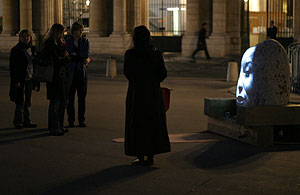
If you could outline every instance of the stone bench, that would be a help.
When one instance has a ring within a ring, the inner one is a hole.
[[[300,126],[300,104],[290,104],[283,106],[269,106],[247,107],[242,107],[236,106],[235,98],[228,99],[224,98],[205,98],[204,105],[204,114],[208,116],[208,125],[207,130],[219,134],[244,142],[254,145],[265,146],[273,145],[276,137],[277,130],[284,131],[289,131],[289,129],[295,129],[295,126]],[[299,138],[300,140],[300,133]]]

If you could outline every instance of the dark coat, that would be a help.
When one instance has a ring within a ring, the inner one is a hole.
[[[26,45],[20,42],[18,44],[11,49],[10,56],[9,64],[10,70],[10,76],[11,80],[10,85],[10,93],[9,91],[10,100],[16,103],[17,104],[22,104],[24,95],[24,91],[25,77],[27,69],[28,64],[28,60],[25,53],[27,48],[26,49]],[[18,83],[22,84],[20,88],[14,87],[16,86],[14,85]]]
[[[74,76],[78,76],[83,79],[82,81],[84,85],[85,87],[87,83],[87,69],[85,65],[84,66],[85,60],[85,59],[89,58],[89,41],[85,37],[81,37],[78,42],[78,48],[75,47],[74,43],[74,39],[71,35],[66,41],[66,48],[69,54],[71,59],[69,63],[67,64],[68,76],[68,89],[70,89]]]
[[[45,55],[53,60],[54,69],[52,81],[51,83],[49,82],[46,83],[47,93],[47,99],[59,99],[65,102],[66,102],[67,98],[67,75],[66,64],[68,61],[67,57],[65,57],[65,53],[66,49],[64,44],[57,45],[51,42],[47,43],[45,43],[45,47],[43,48],[42,55]]]
[[[270,26],[267,30],[267,37],[269,37],[273,39],[276,39],[277,31],[277,27],[275,26],[271,27]]]
[[[198,33],[198,44],[199,44],[203,43],[206,44],[206,29],[202,27]]]
[[[160,87],[160,83],[167,77],[167,73],[162,55],[159,51],[150,47],[145,49],[130,49],[126,51],[124,65],[124,73],[129,82],[128,90],[126,100],[126,112],[125,135],[125,154],[130,156],[153,155],[166,152],[170,152],[170,144],[167,130],[165,109],[162,95]]]

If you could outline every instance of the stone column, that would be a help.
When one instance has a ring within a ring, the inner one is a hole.
[[[182,42],[182,55],[185,56],[191,56],[192,52],[196,49],[197,45],[197,38],[198,40],[197,34],[199,31],[203,22],[209,22],[209,1],[207,0],[201,1],[201,4],[199,0],[187,0],[187,6],[186,27],[186,31],[183,37]]]
[[[20,30],[27,29],[27,30],[32,31],[32,1],[30,0],[19,0],[20,10]]]
[[[90,3],[90,7],[89,28],[89,35],[102,36],[107,35],[108,33],[108,0],[91,0]]]
[[[134,5],[134,26],[145,25],[147,27],[149,27],[149,0],[135,0]]]
[[[134,26],[137,26],[142,25],[142,17],[141,19],[142,13],[142,9],[141,11],[142,7],[141,4],[143,0],[135,0],[134,3]]]
[[[54,12],[57,10],[54,9],[55,7],[54,8],[55,4],[55,0],[49,0],[47,1],[47,5],[46,9],[48,13],[46,17],[47,17],[47,22],[48,20],[47,25],[48,29],[50,29],[50,28],[55,22],[55,15],[58,13]]]
[[[226,34],[227,16],[227,12],[226,14],[227,8],[227,4],[226,0],[214,0],[213,3],[213,22],[212,20],[213,26],[213,31],[211,36],[208,42],[208,47],[214,57],[221,57],[226,55],[227,53],[226,46],[228,42],[228,38]]]
[[[112,53],[124,55],[125,50],[131,47],[132,41],[131,35],[127,33],[127,29],[126,20],[127,16],[126,13],[127,1],[125,0],[114,0],[113,3],[113,31],[111,35],[109,36],[110,40],[110,48]]]
[[[33,1],[32,8],[34,11],[32,12],[33,30],[37,35],[45,35],[46,33],[51,27],[54,23],[54,8],[53,10],[54,5],[54,1],[52,0],[42,0],[44,1],[38,0],[31,0]]]
[[[54,3],[54,22],[57,23],[63,24],[63,0],[55,0]]]
[[[229,0],[231,1],[227,1],[227,14],[226,36],[228,41],[229,41],[226,45],[227,54],[232,55],[239,55],[241,51],[241,8],[242,4],[240,4],[244,1],[238,0]]]
[[[32,0],[32,10],[34,10],[32,13],[32,29],[36,36],[36,44],[39,48],[41,46],[44,37],[50,28],[52,24],[51,22],[50,24],[50,16],[51,18],[50,11],[50,6],[49,1],[51,0],[42,0],[44,1],[38,0]]]
[[[3,27],[2,34],[15,34],[19,31],[18,18],[18,0],[2,0],[2,20]]]
[[[226,0],[214,0],[213,3],[213,31],[212,36],[225,36],[226,32],[226,6],[227,8]]]
[[[113,34],[126,34],[126,0],[114,0],[113,9]]]
[[[144,5],[143,10],[142,19],[143,25],[145,25],[148,29],[149,27],[149,0],[143,0],[143,7]]]
[[[136,9],[136,0],[127,0],[126,5],[126,32],[131,33],[132,35],[133,30],[136,25],[135,26],[137,15],[138,13],[136,12],[140,11]]]
[[[300,1],[298,0],[294,0],[294,39],[298,40],[299,43],[300,41]]]

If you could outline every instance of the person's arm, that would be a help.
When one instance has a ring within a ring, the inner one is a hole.
[[[82,44],[81,46],[79,55],[84,59],[85,59],[89,58],[90,50],[89,46],[89,42],[88,39],[84,39],[82,40]]]
[[[163,57],[161,52],[157,50],[156,53],[157,62],[156,62],[158,66],[158,78],[159,82],[162,82],[167,76],[167,72],[164,61]]]
[[[72,45],[70,40],[68,38],[65,42],[66,44],[66,48],[67,52],[71,55],[74,51],[73,52],[74,48],[73,50],[73,45]]]
[[[10,75],[11,81],[16,87],[20,87],[21,80],[20,79],[18,76],[19,71],[21,71],[18,66],[19,63],[18,60],[20,56],[18,54],[17,50],[14,48],[13,48],[10,53],[9,68],[10,66]]]
[[[128,80],[131,80],[132,78],[132,74],[130,58],[130,52],[127,50],[125,54],[124,59],[123,72],[125,76]]]
[[[85,59],[84,60],[84,65],[85,63],[86,67],[91,60],[89,56],[90,56],[90,50],[89,43],[88,39],[83,39],[83,44],[81,49],[80,50],[80,54],[81,58]]]
[[[205,29],[202,28],[199,33],[199,42],[201,43],[205,43],[206,33]]]

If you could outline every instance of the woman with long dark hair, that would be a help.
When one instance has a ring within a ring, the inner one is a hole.
[[[137,158],[131,163],[135,165],[145,165],[149,166],[153,165],[154,155],[167,152],[170,152],[170,144],[167,129],[165,109],[162,94],[160,87],[160,83],[167,77],[167,73],[161,52],[159,51],[149,44],[151,38],[149,30],[144,26],[139,26],[134,29],[134,33],[133,37],[134,47],[126,51],[124,63],[124,74],[129,82],[126,100],[126,112],[125,135],[125,154],[131,156],[136,156]],[[146,155],[147,159],[143,159]]]
[[[60,24],[56,23],[57,24],[53,24],[44,42],[42,53],[44,55],[52,60],[53,60],[54,71],[53,73],[52,82],[46,82],[47,93],[47,97],[50,101],[48,112],[48,128],[51,135],[62,135],[69,130],[64,128],[64,114],[67,101],[67,73],[66,66],[68,53],[67,53],[64,41],[64,26]]]

